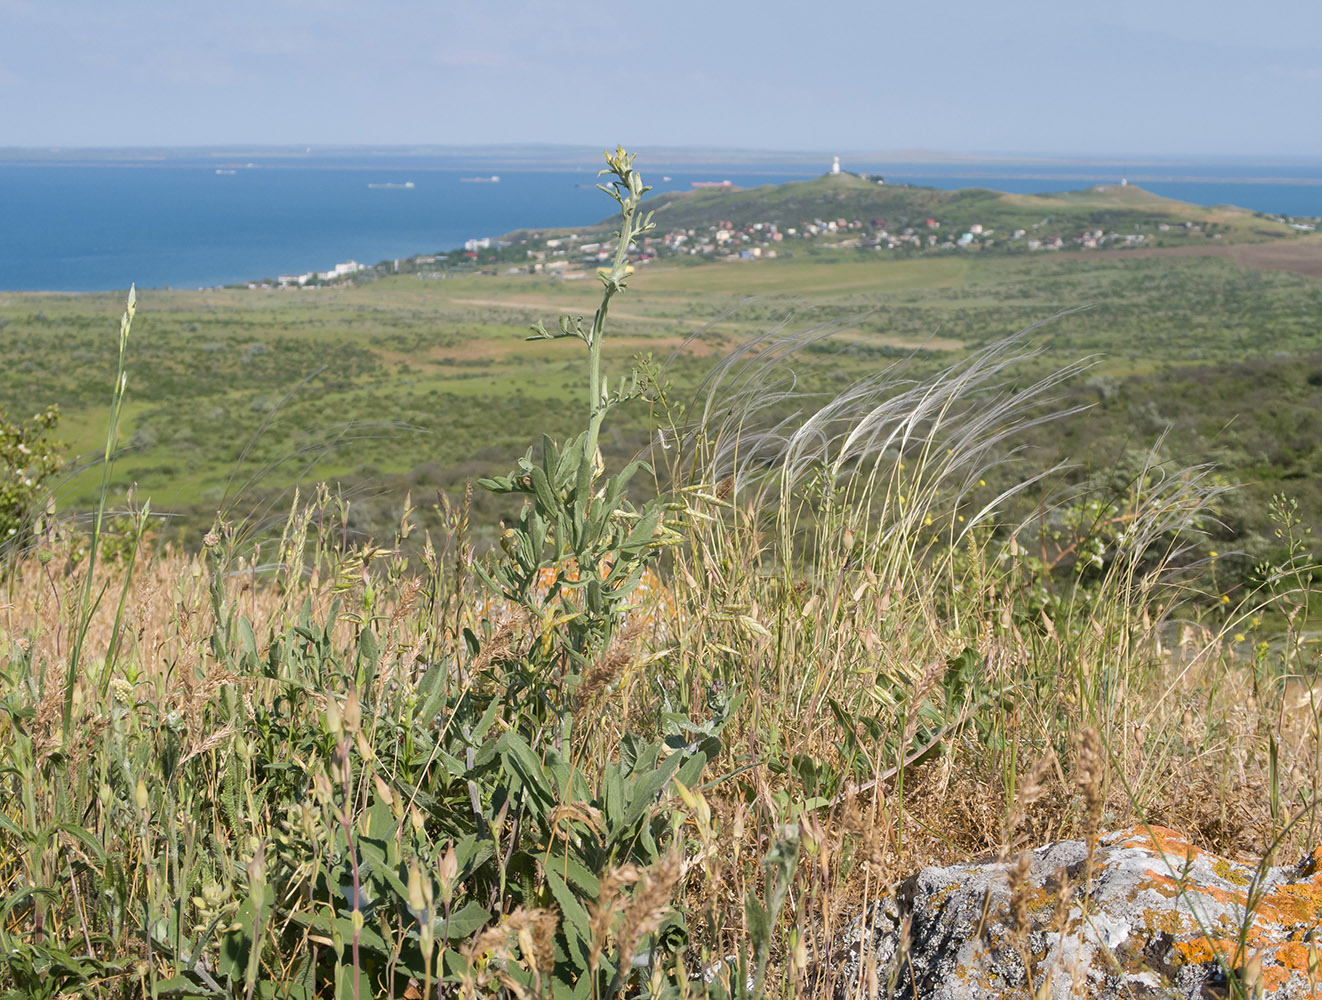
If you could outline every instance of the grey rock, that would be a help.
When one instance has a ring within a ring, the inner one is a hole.
[[[871,1000],[1084,997],[1100,1000],[1224,997],[1242,983],[1242,994],[1288,1000],[1322,1000],[1322,847],[1291,866],[1246,865],[1200,850],[1175,832],[1159,827],[1137,827],[1099,836],[1089,873],[1088,847],[1084,841],[1064,841],[1037,848],[1013,898],[1010,879],[1016,858],[923,869],[853,922],[825,975],[833,979],[835,996]],[[1013,917],[1016,900],[1023,923]]]

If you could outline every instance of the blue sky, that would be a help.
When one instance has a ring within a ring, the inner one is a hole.
[[[1201,0],[1030,0],[1012,3],[830,0],[670,0],[649,4],[600,4],[549,0],[381,0],[375,3],[344,0],[0,0],[0,146],[79,146],[265,144],[466,144],[528,142],[880,151],[920,148],[957,152],[1174,157],[1204,155],[1321,158],[1322,2]]]

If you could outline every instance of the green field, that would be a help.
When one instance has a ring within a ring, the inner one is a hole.
[[[833,324],[838,332],[805,354],[807,385],[822,389],[899,361],[925,372],[1034,323],[1025,343],[1043,353],[1023,367],[1024,378],[1079,358],[1094,358],[1095,370],[1074,388],[1075,401],[1097,403],[1096,410],[1040,443],[1094,469],[1169,433],[1168,447],[1182,462],[1218,461],[1227,477],[1248,482],[1245,516],[1233,515],[1232,532],[1261,535],[1265,527],[1249,513],[1278,488],[1298,495],[1311,516],[1319,511],[1317,354],[1322,351],[1322,280],[1212,256],[1107,254],[931,257],[897,260],[835,250],[792,259],[641,267],[611,313],[610,369],[623,375],[636,354],[663,360],[680,399],[729,348],[781,323],[794,330]],[[115,496],[132,484],[192,533],[205,527],[220,505],[237,514],[280,509],[294,481],[335,480],[352,493],[376,496],[358,503],[358,525],[375,531],[390,523],[407,489],[422,502],[499,468],[546,432],[561,437],[581,421],[577,342],[523,343],[529,323],[594,309],[597,283],[528,275],[468,274],[435,281],[400,275],[352,287],[293,290],[143,291],[128,357],[129,386]],[[0,293],[0,337],[8,363],[0,371],[0,401],[15,416],[58,402],[64,414],[59,433],[75,455],[96,453],[103,444],[121,296]],[[607,452],[630,454],[647,440],[649,414],[637,404],[615,420]],[[62,489],[65,509],[87,508],[95,496],[100,474],[90,467]]]

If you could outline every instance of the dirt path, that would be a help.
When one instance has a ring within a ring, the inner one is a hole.
[[[1197,246],[1125,250],[1069,251],[1057,256],[1069,259],[1116,259],[1174,257],[1200,257],[1211,256],[1229,259],[1246,268],[1286,271],[1310,277],[1322,277],[1322,236],[1280,242],[1229,244],[1210,243],[1205,246]]]
[[[572,304],[520,299],[488,299],[463,297],[449,300],[456,304],[500,308],[515,311],[549,313],[548,326],[552,325],[551,320],[561,314],[583,315],[586,323],[592,316],[595,306],[585,309],[573,309]],[[692,318],[642,315],[612,307],[609,314],[611,318],[640,322],[673,324],[683,326],[700,327],[704,325],[704,321]]]

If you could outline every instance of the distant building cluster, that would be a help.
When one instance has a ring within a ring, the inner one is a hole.
[[[334,282],[367,269],[366,267],[352,260],[335,264],[332,269],[322,272],[313,271],[301,274],[285,274],[277,276],[276,283],[279,287],[286,287],[305,286],[311,284]]]
[[[1111,232],[1095,228],[1062,235],[1034,235],[1033,231],[1049,223],[1048,219],[1029,229],[1017,228],[1000,234],[993,228],[975,222],[962,229],[930,216],[909,224],[894,224],[883,218],[863,220],[839,217],[832,219],[815,218],[787,228],[771,221],[737,224],[726,219],[706,227],[678,228],[642,238],[632,259],[638,262],[683,256],[730,260],[773,259],[790,244],[807,241],[822,249],[929,252],[979,250],[993,248],[1046,251],[1074,248],[1086,249],[1142,244],[1144,234]],[[600,266],[614,256],[614,244],[595,235],[587,237],[572,234],[544,240],[526,251],[532,267],[510,267],[511,271],[531,269],[535,273],[571,274]]]

